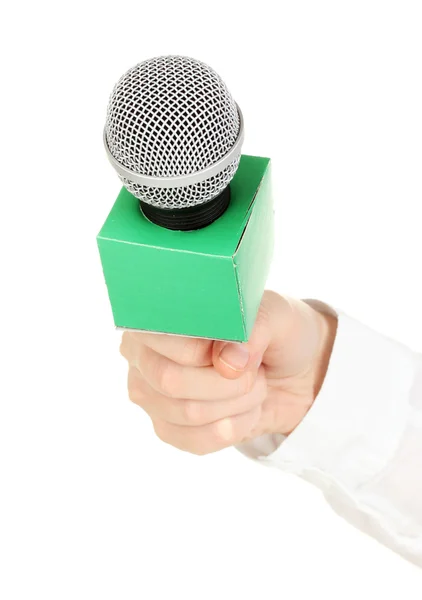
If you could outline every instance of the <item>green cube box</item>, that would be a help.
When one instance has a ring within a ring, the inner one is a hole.
[[[138,200],[123,187],[97,238],[102,265],[116,327],[233,341],[247,341],[252,329],[265,286],[273,251],[273,213],[269,159],[243,155],[231,185],[231,202],[223,216],[206,228],[189,232],[170,231],[151,223],[140,212]]]

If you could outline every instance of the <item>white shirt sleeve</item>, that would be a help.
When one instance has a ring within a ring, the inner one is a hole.
[[[321,391],[305,418],[287,438],[280,435],[263,436],[237,448],[247,456],[298,475],[319,487],[335,511],[357,527],[416,564],[422,567],[422,356],[387,338],[343,314],[339,314],[337,334],[326,378]],[[331,310],[317,302],[319,310]]]

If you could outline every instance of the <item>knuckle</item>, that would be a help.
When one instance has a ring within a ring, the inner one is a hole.
[[[183,363],[191,365],[195,363],[195,360],[198,353],[198,346],[201,340],[197,339],[186,338],[184,341],[180,357]]]
[[[202,407],[198,402],[190,400],[184,400],[183,403],[183,413],[184,419],[188,424],[193,425],[200,425],[202,422]]]
[[[180,355],[181,363],[190,366],[200,366],[204,363],[206,352],[206,343],[204,340],[197,338],[186,338],[184,342],[182,350]]]
[[[137,392],[133,387],[129,387],[128,390],[128,395],[129,399],[132,403],[137,404],[138,402],[139,396]]]
[[[179,382],[179,377],[177,371],[171,363],[165,360],[159,360],[157,364],[156,373],[156,378],[157,386],[160,392],[164,395],[168,397],[174,398],[178,396]]]
[[[170,443],[168,433],[165,428],[160,425],[157,421],[152,421],[154,431],[156,435],[162,442],[166,443]]]
[[[127,332],[124,332],[122,336],[122,337],[119,350],[121,355],[127,360],[129,355],[128,352],[129,345],[128,342],[128,336]]]
[[[131,385],[129,386],[128,387],[128,396],[130,401],[135,404],[140,405],[142,404],[143,395],[138,385]]]
[[[213,427],[213,437],[219,448],[221,445],[225,446],[232,445],[234,440],[234,432],[233,421],[229,418],[225,418],[215,423]]]

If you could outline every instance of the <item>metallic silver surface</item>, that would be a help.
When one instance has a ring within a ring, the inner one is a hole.
[[[242,115],[221,78],[207,65],[191,58],[176,56],[166,56],[147,60],[130,69],[117,83],[110,98],[104,135],[104,142],[108,156],[123,183],[132,194],[147,203],[163,208],[183,208],[207,202],[219,194],[227,186],[237,170],[244,135]]]
[[[109,160],[119,175],[128,179],[132,182],[142,185],[163,188],[181,187],[198,183],[215,176],[232,163],[235,158],[237,158],[240,153],[244,138],[243,118],[238,106],[238,110],[240,127],[237,140],[229,152],[221,159],[209,167],[200,171],[188,175],[184,175],[169,177],[157,177],[141,175],[121,165],[113,156],[108,146],[106,131],[104,129],[104,143]]]

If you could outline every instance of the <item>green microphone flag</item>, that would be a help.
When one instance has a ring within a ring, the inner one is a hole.
[[[265,286],[273,251],[273,207],[271,189],[270,159],[243,155],[236,173],[231,183],[231,198],[229,206],[223,215],[211,225],[195,231],[172,231],[151,223],[139,210],[139,201],[123,187],[97,238],[98,245],[115,324],[117,327],[233,341],[248,341]]]

